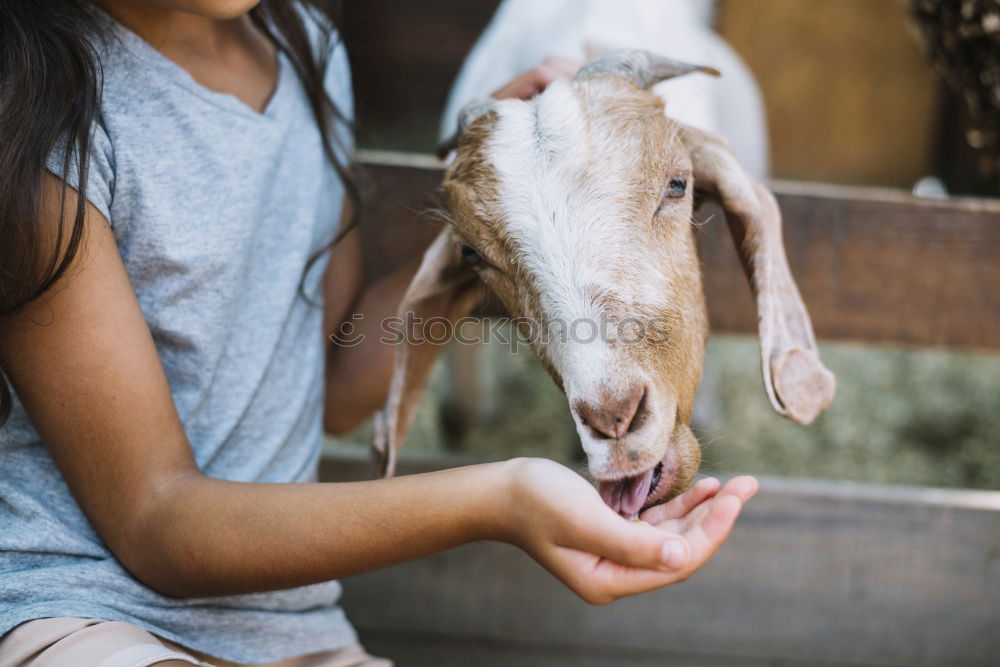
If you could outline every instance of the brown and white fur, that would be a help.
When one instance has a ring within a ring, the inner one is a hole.
[[[689,424],[700,377],[708,329],[692,220],[695,190],[720,201],[755,295],[759,316],[764,384],[774,409],[796,422],[809,423],[831,403],[835,378],[820,362],[808,314],[792,278],[782,244],[780,214],[773,195],[741,168],[722,139],[669,119],[660,98],[648,90],[659,80],[705,68],[685,65],[644,51],[613,51],[584,67],[573,82],[557,82],[532,100],[490,101],[471,105],[464,111],[457,152],[444,177],[443,190],[452,221],[429,249],[400,309],[417,315],[448,310],[457,317],[473,306],[478,282],[493,290],[513,317],[557,333],[545,340],[532,336],[535,353],[567,397],[593,477],[611,507],[628,516],[686,490],[699,467],[700,450]],[[377,418],[375,446],[386,474],[391,474],[435,353],[425,345],[418,349],[401,346],[386,408]],[[604,323],[611,334],[596,339],[558,335],[574,322]]]

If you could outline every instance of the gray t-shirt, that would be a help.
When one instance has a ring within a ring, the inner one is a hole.
[[[315,481],[321,445],[324,350],[320,308],[303,298],[298,288],[308,259],[334,237],[343,200],[343,186],[327,158],[303,88],[288,59],[281,54],[278,86],[262,115],[234,97],[207,89],[129,30],[100,13],[114,38],[97,46],[104,69],[104,92],[92,152],[87,198],[107,218],[164,366],[174,401],[202,471],[218,479],[261,482]],[[160,595],[133,578],[114,557],[86,520],[16,396],[13,414],[0,431],[0,636],[22,622],[43,617],[86,617],[129,622],[184,645],[235,662],[264,662],[347,645],[357,638],[337,604],[341,589],[335,582],[270,593],[199,599],[176,599]],[[352,103],[346,51],[335,35],[327,48],[327,91],[340,110],[350,115]],[[325,259],[307,275],[305,292],[316,298]],[[306,17],[318,50],[319,23]],[[347,130],[339,128],[346,151],[351,149]],[[49,168],[59,174],[61,161],[55,154]]]

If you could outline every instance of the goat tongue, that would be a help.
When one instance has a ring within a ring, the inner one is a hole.
[[[612,509],[624,517],[629,518],[637,514],[642,508],[649,493],[654,471],[654,467],[646,472],[636,476],[613,481],[600,481],[599,486],[599,493],[606,504]]]

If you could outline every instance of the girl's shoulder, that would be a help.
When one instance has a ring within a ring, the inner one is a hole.
[[[324,83],[328,94],[337,106],[340,112],[350,120],[353,120],[353,98],[351,74],[348,53],[341,34],[332,18],[316,5],[305,0],[299,0],[295,4],[305,27],[308,39],[318,62],[323,63],[325,67],[325,78]]]
[[[337,56],[341,51],[346,57],[346,51],[339,31],[331,16],[314,4],[305,0],[300,0],[294,3],[305,28],[309,42],[313,48],[315,56],[320,60],[329,60]]]
[[[341,114],[353,122],[353,96],[350,64],[347,49],[341,34],[331,17],[310,2],[298,2],[298,6],[311,43],[315,51],[317,59],[325,65],[324,85],[329,96],[333,100]]]

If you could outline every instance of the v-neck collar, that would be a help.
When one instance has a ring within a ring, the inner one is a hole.
[[[273,121],[279,119],[286,104],[287,92],[290,83],[288,79],[291,74],[291,65],[282,49],[276,47],[276,57],[278,72],[276,84],[262,111],[258,111],[234,95],[213,90],[200,83],[185,69],[161,53],[136,33],[116,20],[100,7],[95,5],[99,17],[109,24],[114,36],[130,54],[158,71],[166,78],[204,100],[224,110],[258,121]]]

